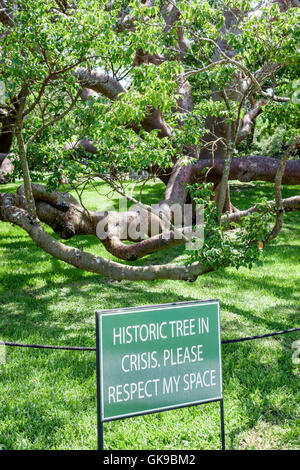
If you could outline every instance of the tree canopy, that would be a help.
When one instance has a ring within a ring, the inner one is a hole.
[[[300,184],[299,134],[299,1],[197,0],[68,1],[64,0],[0,0],[0,179],[22,177],[23,184],[16,193],[0,193],[0,220],[16,224],[25,230],[37,245],[53,256],[77,267],[117,279],[153,279],[160,278],[192,280],[209,271],[228,266],[249,266],[258,261],[262,247],[277,236],[282,228],[285,210],[300,210],[300,196],[282,199],[281,184]],[[43,223],[47,224],[64,240],[84,233],[97,236],[106,249],[118,259],[134,261],[157,251],[186,243],[187,263],[181,266],[172,264],[137,266],[111,261],[73,248],[57,240],[44,230]],[[90,212],[83,206],[81,198],[84,189],[100,178],[135,207],[126,212]],[[254,206],[242,211],[232,205],[230,199],[230,180],[273,182],[274,186],[274,201],[260,201]],[[154,178],[159,178],[166,186],[164,199],[153,206],[134,198],[126,183],[130,172],[135,172],[141,191]],[[259,139],[275,135],[279,129],[285,129],[284,146],[274,157],[259,154]],[[64,191],[63,183],[67,181],[78,196],[78,200]],[[198,233],[200,205],[203,212]],[[106,237],[99,237],[100,226]],[[182,214],[177,218],[176,209]]]

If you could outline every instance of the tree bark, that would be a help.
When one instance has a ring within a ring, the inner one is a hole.
[[[166,229],[163,225],[156,224],[158,228],[158,233],[145,232],[151,238],[134,240],[128,235],[130,224],[138,225],[143,223],[142,217],[147,218],[147,227],[151,229],[151,219],[153,215],[144,210],[143,212],[128,212],[96,213],[85,210],[70,194],[58,192],[47,193],[44,186],[33,184],[32,189],[38,219],[46,223],[64,239],[69,239],[76,235],[96,235],[99,222],[104,225],[110,222],[110,231],[107,237],[101,241],[107,250],[117,258],[131,261],[139,259],[149,254],[184,243],[184,239],[176,237],[174,231]],[[224,160],[212,162],[208,161],[200,161],[193,165],[185,167],[178,167],[170,179],[165,192],[165,199],[156,206],[162,209],[170,206],[176,202],[182,206],[186,202],[188,195],[183,183],[201,182],[204,178],[217,184],[220,182],[223,172]],[[266,181],[273,181],[280,165],[278,160],[265,157],[240,157],[232,160],[228,178],[243,181],[261,180]],[[282,181],[288,184],[300,184],[300,160],[287,160],[282,176]],[[255,206],[247,211],[240,211],[236,209],[232,214],[226,215],[229,221],[239,221],[242,216],[257,210]],[[299,210],[300,197],[286,199],[283,203],[286,210]],[[14,205],[22,209],[26,209],[26,201],[24,187],[18,189],[18,201]],[[211,168],[204,176],[202,170],[213,163]],[[122,240],[135,241],[131,244],[124,244]]]
[[[135,281],[139,281],[161,279],[182,280],[195,281],[198,276],[207,273],[213,269],[198,263],[194,263],[189,266],[180,266],[172,264],[164,265],[152,265],[144,267],[128,266],[120,264],[68,246],[56,240],[44,230],[39,223],[32,224],[31,219],[26,211],[15,205],[17,202],[15,195],[10,194],[0,195],[0,216],[2,220],[16,224],[27,232],[36,245],[52,256],[73,266],[86,271],[95,273],[112,279],[121,280],[125,279]]]
[[[9,181],[9,177],[13,172],[14,170],[14,166],[12,162],[9,157],[5,154],[0,153],[0,184],[5,184]]]

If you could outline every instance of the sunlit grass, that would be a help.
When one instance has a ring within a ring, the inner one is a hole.
[[[228,269],[205,275],[194,283],[175,281],[117,282],[78,270],[51,257],[36,247],[22,229],[0,222],[0,340],[34,343],[89,346],[95,346],[94,312],[101,309],[219,298],[221,303],[221,326],[223,339],[270,332],[299,326],[300,222],[299,214],[287,214],[285,226],[276,243],[265,249],[263,267],[251,269]],[[9,449],[95,449],[97,445],[96,426],[96,379],[95,356],[94,352],[69,352],[12,348],[6,347],[6,365],[0,365],[0,446]],[[299,449],[299,367],[292,363],[292,342],[300,336],[295,333],[267,339],[222,346],[227,447],[233,449],[269,448],[276,449]],[[105,448],[112,449],[220,449],[219,424],[220,420],[218,403],[129,419],[105,424]],[[272,198],[272,186],[265,184],[236,185],[232,192],[232,201],[238,207],[245,208],[255,203],[258,197]],[[106,198],[109,189],[102,183],[98,183],[97,190],[90,188],[84,197],[84,203],[92,210],[107,209],[112,202],[117,205],[117,196],[112,201]],[[88,236],[75,238],[68,243],[105,256],[106,252],[96,238]],[[182,246],[168,252],[161,252],[138,263],[163,263],[182,256]],[[158,182],[146,189],[145,202],[154,203],[162,197],[164,187]],[[284,190],[285,197],[297,194],[297,187],[289,187]],[[15,190],[16,184],[1,186],[1,190]]]

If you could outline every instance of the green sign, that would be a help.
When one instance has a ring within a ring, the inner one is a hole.
[[[219,302],[213,301],[180,303],[97,312],[97,344],[100,420],[107,421],[137,415],[198,404],[222,399],[222,384]]]

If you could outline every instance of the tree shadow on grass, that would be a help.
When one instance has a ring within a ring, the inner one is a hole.
[[[64,444],[76,448],[76,439],[80,444],[82,440],[82,430],[80,424],[89,415],[89,421],[94,422],[93,430],[96,444],[96,392],[95,369],[95,352],[30,350],[25,350],[22,355],[14,353],[14,368],[10,367],[10,374],[6,379],[7,386],[13,387],[14,393],[10,401],[2,397],[2,403],[0,414],[5,425],[4,431],[0,432],[0,443],[6,449],[30,448],[44,450],[57,448],[64,449]],[[4,386],[4,397],[7,392]]]
[[[61,300],[66,303],[70,299],[70,304],[67,308],[68,314],[62,315],[62,319],[73,325],[85,322],[87,312],[91,312],[86,299],[99,299],[98,309],[110,308],[108,304],[113,300],[114,307],[132,306],[132,297],[137,305],[176,302],[195,300],[195,293],[181,295],[170,289],[166,292],[155,291],[155,287],[164,281],[151,281],[147,283],[147,292],[140,288],[138,284],[125,281],[115,283],[100,276],[86,273],[53,258],[39,249],[31,242],[22,237],[12,237],[13,240],[5,239],[2,245],[10,254],[16,267],[13,273],[7,274],[2,270],[0,277],[0,289],[2,293],[0,299],[0,307],[4,313],[0,316],[0,331],[4,332],[5,328],[16,338],[20,332],[22,324],[39,328],[39,336],[49,339],[52,335],[51,321],[55,321],[55,339],[60,340],[58,332],[58,316],[53,310],[53,305]],[[287,316],[283,317],[280,321],[272,320],[272,308],[268,308],[267,318],[253,315],[253,309],[239,308],[236,301],[237,293],[240,298],[250,291],[260,292],[263,298],[264,293],[271,294],[280,300],[291,299],[295,301],[298,295],[293,285],[287,284],[283,273],[282,277],[273,278],[272,274],[258,277],[251,272],[243,270],[243,275],[238,271],[230,270],[230,274],[223,271],[212,273],[198,279],[199,286],[207,286],[211,285],[214,292],[222,291],[225,285],[233,291],[233,302],[222,301],[221,308],[250,321],[255,325],[264,326],[270,329],[279,329],[286,326]],[[78,242],[87,250],[99,244],[93,237],[82,237]],[[281,256],[292,258],[297,251],[297,247],[289,246],[283,246],[288,253]],[[273,263],[273,248],[267,252],[265,263]],[[42,282],[44,287],[35,287],[34,282],[36,275]],[[184,247],[176,247],[173,255],[180,256]],[[275,246],[276,256],[280,256],[284,251],[282,245],[278,250]],[[14,333],[10,315],[19,326]],[[162,260],[158,258],[163,256],[163,262],[168,262],[164,255],[157,253],[157,262]],[[280,305],[281,309],[290,309],[288,302]],[[68,336],[65,327],[61,331],[64,340]],[[78,305],[84,306],[83,315],[78,310]],[[140,265],[146,265],[148,260],[141,260]],[[73,335],[75,330],[71,325],[70,331]],[[26,336],[24,329],[22,335]]]
[[[0,337],[9,341],[35,342],[64,345],[95,346],[94,312],[112,306],[117,307],[187,301],[197,299],[197,290],[185,291],[181,294],[169,285],[162,290],[156,289],[162,282],[156,281],[140,284],[124,281],[114,282],[90,273],[86,274],[51,257],[40,250],[26,236],[3,237],[0,245],[7,250],[15,264],[14,272],[8,275],[2,271],[0,282]],[[281,347],[275,362],[268,363],[262,360],[260,354],[260,340],[223,346],[223,365],[226,421],[230,424],[231,414],[230,406],[226,407],[226,393],[230,394],[232,381],[236,384],[238,396],[236,400],[240,413],[246,416],[241,425],[229,426],[227,437],[230,447],[235,447],[241,433],[250,431],[263,420],[269,425],[281,426],[283,419],[286,426],[292,427],[296,419],[296,406],[292,407],[287,399],[274,401],[272,397],[281,394],[281,390],[285,390],[284,397],[290,396],[293,401],[297,392],[291,360],[291,342],[297,337],[292,334],[272,339]],[[95,382],[95,353],[70,352],[23,350],[16,358],[12,372],[15,376],[14,387],[30,363],[34,374],[35,358],[39,357],[47,370],[44,384],[50,384],[55,391],[53,396],[51,391],[47,406],[38,402],[33,407],[29,389],[28,397],[17,400],[15,408],[6,410],[17,424],[20,433],[34,440],[33,423],[38,422],[42,429],[46,429],[53,446],[61,447],[57,439],[57,429],[65,426],[65,406],[70,416],[84,407],[90,415],[96,415],[95,386],[84,392],[79,403],[67,398],[68,387],[61,385],[66,397],[61,403],[58,389],[60,385],[55,380],[55,372],[69,378],[81,391],[85,384]],[[205,292],[212,286],[212,293],[221,292],[221,312],[225,310],[241,320],[242,324],[250,325],[254,334],[276,331],[297,325],[295,304],[298,294],[290,279],[287,283],[285,273],[260,275],[230,270],[230,273],[216,272],[199,279],[193,286],[199,288],[199,299],[203,295],[201,287],[207,286]],[[265,264],[271,268],[274,262],[273,255],[282,263],[288,258],[290,262],[297,259],[299,247],[286,245],[289,232],[295,229],[297,218],[289,219],[279,245],[266,249]],[[261,306],[256,314],[251,306],[237,302],[235,298],[242,298],[252,290],[254,295],[274,295],[274,305]],[[242,336],[235,321],[227,320],[222,325],[222,338]],[[100,243],[92,237],[81,237],[73,242],[87,250],[98,249]],[[164,252],[156,255],[157,262],[166,261],[182,254],[178,247],[167,260]],[[43,285],[35,286],[31,279],[38,275]],[[232,302],[224,290],[225,286],[233,292]],[[16,438],[10,437],[7,447]],[[147,264],[148,260],[141,260],[140,265]],[[71,421],[67,416],[68,427]]]
[[[263,421],[269,426],[282,426],[283,421],[286,429],[294,427],[297,417],[297,407],[293,405],[297,392],[297,385],[292,374],[291,347],[293,336],[288,339],[281,337],[276,339],[281,351],[275,363],[261,358],[258,340],[254,342],[224,345],[222,349],[223,365],[223,384],[225,400],[225,411],[227,448],[237,448],[239,444],[241,435],[249,432],[257,427]],[[29,395],[20,399],[20,406],[17,406],[19,399],[16,399],[14,408],[7,409],[7,413],[15,419],[18,434],[33,442],[38,428],[42,430],[47,430],[50,448],[62,448],[57,436],[59,428],[61,437],[69,427],[73,417],[85,413],[96,417],[96,385],[92,385],[95,380],[95,356],[93,352],[80,352],[34,351],[30,350],[26,355],[30,363],[30,368],[34,371],[36,359],[45,357],[47,392],[51,396],[41,402],[32,399]],[[82,390],[79,401],[68,397],[68,386],[61,381],[56,382],[56,376],[66,377],[73,388],[77,386]],[[236,418],[232,415],[231,406],[232,381],[236,390],[234,394],[235,407],[238,406],[239,413],[244,417],[241,424],[231,424],[231,420]],[[27,366],[25,355],[21,361],[16,361],[13,373],[17,376],[23,373]],[[15,439],[5,435],[1,442],[9,448]],[[280,398],[284,389],[285,396],[290,396],[293,402]],[[88,384],[88,391],[83,390],[84,384]],[[229,404],[225,399],[229,394]],[[187,419],[190,416],[187,410]],[[77,424],[73,422],[74,428]]]
[[[291,334],[287,337],[279,337],[267,341],[276,341],[280,346],[279,353],[276,361],[266,361],[265,357],[261,360],[259,340],[243,343],[224,345],[222,349],[223,365],[223,382],[225,397],[225,412],[229,430],[227,436],[230,448],[237,448],[239,436],[244,432],[248,432],[258,427],[262,422],[266,423],[267,427],[284,425],[285,429],[291,429],[296,426],[297,416],[297,399],[298,387],[293,364],[291,358],[292,353],[291,342],[296,339],[296,334]],[[238,399],[240,406],[240,413],[245,416],[244,424],[230,426],[230,420],[234,419],[230,407],[226,408],[226,391],[232,387],[230,382],[234,382],[234,386],[238,391]],[[296,438],[294,443],[295,447],[297,443]]]
[[[114,307],[132,306],[132,298],[134,297],[136,304],[167,303],[166,293],[156,293],[154,288],[151,293],[141,290],[136,284],[127,282],[115,283],[98,275],[83,272],[52,257],[38,248],[25,236],[4,237],[0,242],[7,262],[12,261],[8,268],[8,272],[4,269],[0,270],[0,335],[11,341],[19,341],[23,338],[39,338],[39,342],[48,342],[52,344],[65,342],[71,345],[82,343],[85,333],[88,339],[94,331],[91,327],[91,317],[97,309],[109,308],[112,301]],[[100,244],[92,237],[82,237],[76,242],[87,251]],[[172,293],[172,302],[189,300],[186,297]],[[77,333],[78,326],[80,326],[80,334]],[[150,281],[147,286],[155,285]]]

